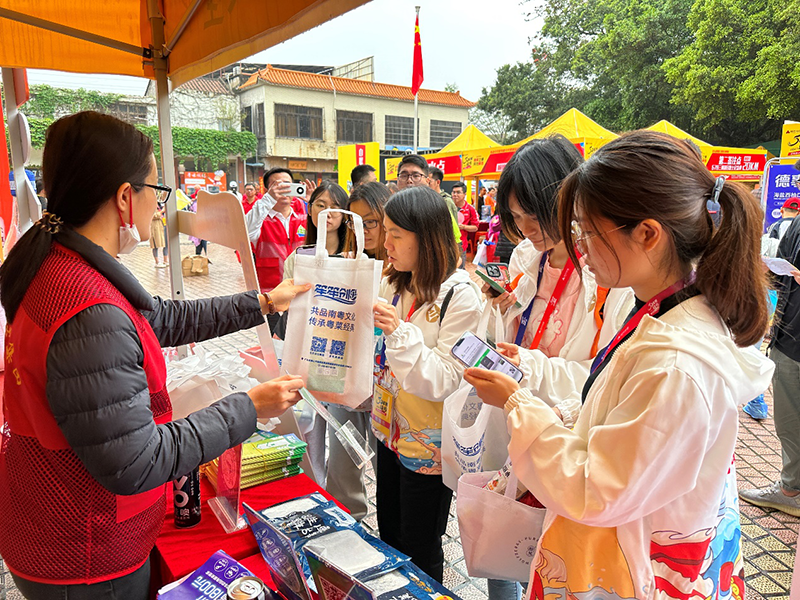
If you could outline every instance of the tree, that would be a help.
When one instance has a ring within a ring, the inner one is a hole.
[[[715,137],[726,143],[743,145],[779,135],[780,121],[800,114],[800,0],[779,1],[773,0],[698,0],[688,16],[689,26],[695,33],[695,38],[679,55],[665,63],[664,70],[674,86],[673,102],[686,104],[692,108],[698,122]]]
[[[489,113],[476,107],[469,110],[469,123],[474,125],[484,133],[496,142],[502,145],[510,144],[520,139],[518,132],[511,128],[511,119],[502,113]]]

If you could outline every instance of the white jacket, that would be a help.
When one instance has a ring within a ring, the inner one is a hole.
[[[520,348],[520,367],[524,374],[521,385],[530,389],[537,396],[560,410],[565,423],[572,426],[580,409],[580,402],[575,400],[574,391],[581,391],[588,377],[592,360],[591,351],[597,332],[594,314],[597,297],[597,286],[593,275],[584,266],[576,305],[570,322],[565,343],[557,357],[549,357],[540,351]],[[516,247],[510,260],[509,269],[512,278],[522,273],[515,292],[521,307],[511,306],[504,315],[506,334],[505,341],[514,343],[521,315],[537,293],[538,270],[542,254],[526,239]],[[634,303],[633,291],[628,288],[610,290],[605,303],[604,318],[598,342],[598,349],[604,348],[622,326]],[[528,322],[528,327],[539,327],[537,322]],[[488,330],[494,331],[492,322]]]
[[[593,385],[573,430],[564,427],[547,404],[523,388],[506,403],[511,440],[509,449],[513,467],[521,482],[548,508],[543,530],[532,565],[531,589],[580,597],[591,588],[614,589],[613,598],[663,598],[671,585],[687,597],[711,597],[735,584],[734,597],[743,594],[738,505],[733,460],[738,428],[738,408],[768,387],[775,365],[753,348],[737,348],[715,309],[700,295],[678,305],[659,319],[645,316],[634,334],[619,347]],[[720,573],[732,573],[732,580],[719,583]]]

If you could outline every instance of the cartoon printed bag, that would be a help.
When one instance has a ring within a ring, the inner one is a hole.
[[[356,408],[372,395],[373,379],[374,320],[373,307],[376,301],[383,263],[369,258],[364,253],[364,239],[362,218],[354,213],[338,209],[327,209],[319,214],[318,236],[315,255],[296,255],[293,281],[299,285],[312,282],[313,286],[309,292],[300,294],[293,300],[288,314],[282,363],[285,372],[303,377],[307,387],[318,400]],[[357,248],[354,259],[329,257],[326,246],[328,216],[335,211],[349,216],[353,221],[356,236]]]

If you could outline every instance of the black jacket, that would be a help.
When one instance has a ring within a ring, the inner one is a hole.
[[[772,336],[772,345],[782,353],[794,360],[800,362],[800,287],[791,276],[776,277],[778,294],[778,301]],[[796,267],[800,266],[800,218],[795,218],[782,238],[778,248],[777,256],[790,262]]]
[[[133,323],[123,311],[116,306],[101,304],[83,310],[58,329],[48,350],[46,391],[49,405],[63,434],[86,468],[100,484],[113,493],[127,495],[143,492],[182,476],[248,438],[255,431],[256,419],[255,407],[246,393],[234,393],[187,418],[157,426],[150,410],[150,394],[143,365],[144,353]],[[202,341],[264,323],[256,292],[192,301],[172,301],[150,296],[129,271],[101,248],[75,232],[67,231],[58,235],[57,241],[78,253],[111,282],[149,322],[162,346],[169,347]]]

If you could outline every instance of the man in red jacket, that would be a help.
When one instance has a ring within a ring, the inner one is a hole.
[[[246,216],[248,233],[254,252],[258,281],[262,292],[269,292],[283,280],[284,261],[296,248],[304,243],[306,234],[306,217],[293,211],[293,198],[290,194],[293,178],[292,171],[279,167],[270,170],[264,176],[264,183],[267,193],[255,203]],[[307,183],[309,193],[313,184]]]

